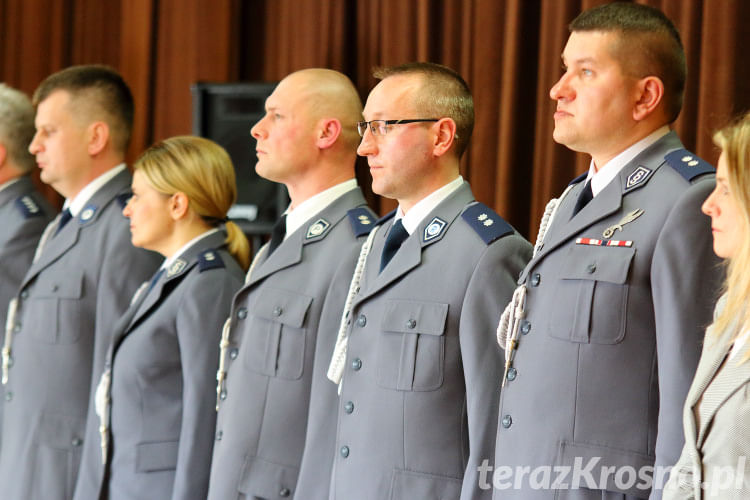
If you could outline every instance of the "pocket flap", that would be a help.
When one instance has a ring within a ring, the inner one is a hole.
[[[607,247],[585,246],[576,245],[568,250],[564,268],[560,270],[560,278],[565,279],[573,279],[602,281],[619,284],[625,284],[635,251],[633,247]]]
[[[382,321],[382,330],[390,332],[438,335],[443,335],[448,311],[448,304],[441,303],[407,300],[389,300],[385,307],[385,312]]]
[[[137,445],[136,454],[136,472],[150,472],[176,469],[179,446],[179,441],[160,441],[158,442],[141,443]]]
[[[238,490],[250,498],[258,497],[268,499],[273,499],[286,497],[293,498],[299,471],[296,467],[272,463],[257,457],[247,457],[244,466]]]
[[[305,316],[312,302],[313,297],[282,289],[268,288],[264,288],[261,292],[255,304],[254,310],[254,314],[261,318],[291,326],[297,328],[301,328],[304,322]]]
[[[40,418],[38,439],[40,444],[56,449],[67,450],[81,445],[85,427],[85,419],[72,416],[43,413]]]
[[[56,281],[46,280],[40,280],[34,285],[33,296],[39,298],[53,298],[76,299],[81,298],[83,275],[77,276],[68,276],[63,280],[58,278]]]
[[[395,500],[410,498],[416,499],[455,500],[461,496],[462,479],[454,478],[444,476],[394,469],[391,490],[390,499]]]

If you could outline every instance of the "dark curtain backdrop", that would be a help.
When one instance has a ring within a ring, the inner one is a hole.
[[[605,2],[601,0],[45,0],[0,0],[0,80],[30,93],[46,75],[71,64],[106,63],[119,69],[131,85],[136,101],[136,123],[129,161],[155,140],[191,131],[191,84],[196,81],[277,81],[293,70],[309,67],[328,67],[349,74],[365,99],[374,82],[371,67],[420,60],[439,62],[460,71],[472,88],[476,107],[476,124],[472,143],[462,162],[462,174],[470,181],[478,199],[496,209],[530,239],[536,236],[538,221],[549,198],[559,194],[572,177],[587,169],[588,159],[552,142],[554,104],[547,93],[561,73],[560,55],[568,35],[566,25],[582,10]],[[711,142],[711,132],[733,115],[750,107],[750,66],[741,51],[750,49],[750,2],[743,0],[648,0],[644,2],[664,10],[681,32],[688,56],[689,78],[684,108],[675,126],[687,147],[714,163],[718,155]],[[374,205],[382,214],[395,207],[392,201],[371,196]],[[369,188],[369,179],[364,162],[359,169],[360,181]]]

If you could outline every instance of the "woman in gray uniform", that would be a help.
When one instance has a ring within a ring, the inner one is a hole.
[[[225,216],[236,198],[235,174],[230,158],[222,148],[209,140],[188,136],[169,138],[150,147],[134,165],[133,195],[122,212],[129,218],[133,245],[161,253],[166,259],[151,281],[141,287],[123,317],[117,323],[95,399],[100,428],[90,424],[76,495],[77,499],[107,498],[111,500],[162,499],[206,499],[216,413],[215,381],[222,325],[230,312],[231,299],[242,284],[249,257],[248,242],[241,230]]]

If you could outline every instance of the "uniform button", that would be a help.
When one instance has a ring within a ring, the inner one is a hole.
[[[71,442],[72,446],[77,447],[81,446],[83,442],[84,441],[80,438],[76,437],[74,438],[73,438]]]
[[[223,435],[223,431],[221,430],[217,431],[217,432],[215,437],[216,441],[220,441],[222,439]]]
[[[508,369],[508,371],[506,377],[508,381],[514,381],[517,375],[517,370],[514,368],[512,367]]]
[[[242,320],[246,318],[247,316],[247,309],[243,307],[242,307],[237,310],[237,315],[238,319]]]
[[[20,295],[23,300],[27,299],[29,295],[29,292],[27,290],[23,290]]]
[[[502,421],[501,422],[503,427],[507,429],[508,428],[512,425],[512,420],[511,416],[506,414],[502,419]]]
[[[406,324],[407,328],[412,329],[414,329],[416,326],[416,321],[413,319],[409,319]]]
[[[283,312],[283,309],[280,307],[278,306],[273,309],[273,315],[279,317],[277,316],[281,316]]]
[[[349,453],[350,451],[348,446],[342,446],[340,449],[340,453],[343,458],[347,458],[349,455]]]
[[[227,397],[227,392],[226,390],[222,390],[219,395],[221,400],[225,400]]]
[[[522,320],[520,328],[522,334],[528,334],[531,328],[531,326],[530,322],[526,320]]]
[[[360,315],[357,320],[357,324],[359,327],[363,327],[366,325],[367,319],[366,321],[366,317],[364,314],[360,314]]]
[[[229,355],[232,360],[236,359],[238,355],[238,348],[231,348],[229,352]]]
[[[352,401],[348,401],[344,406],[344,410],[347,414],[351,414],[352,413],[354,409],[354,405]]]
[[[17,333],[21,331],[21,325],[20,323],[16,323],[13,329],[14,333]]]
[[[587,266],[587,271],[589,274],[593,274],[596,270],[597,269],[596,264],[591,264]]]
[[[13,397],[13,395],[12,391],[7,391],[5,395],[5,400],[7,401],[11,401]]]
[[[362,362],[360,358],[356,358],[351,362],[351,366],[353,370],[358,371],[360,370],[362,366]]]
[[[282,497],[288,497],[290,494],[291,493],[289,489],[287,488],[282,488],[279,492],[279,496]]]
[[[540,283],[541,279],[541,277],[539,273],[534,273],[531,278],[531,282],[530,282],[533,287],[537,287]]]
[[[52,292],[56,292],[58,289],[59,288],[58,285],[54,284],[50,286],[50,288]]]

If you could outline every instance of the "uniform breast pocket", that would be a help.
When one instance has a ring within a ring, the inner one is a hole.
[[[312,302],[313,297],[282,289],[267,288],[262,290],[256,301],[252,315],[250,328],[242,339],[246,367],[264,375],[293,380],[301,377],[303,372],[306,337],[305,318]]]
[[[389,300],[386,305],[385,313],[382,319],[380,335],[378,339],[378,384],[383,387],[403,391],[431,391],[439,388],[443,382],[445,338],[445,327],[449,304],[429,302],[401,300]]]
[[[28,300],[29,312],[25,315],[27,324],[23,326],[25,331],[30,331],[32,336],[39,341],[54,344],[71,344],[77,342],[82,332],[87,326],[81,323],[83,306],[81,300],[83,289],[83,275],[74,275],[66,276],[65,280],[43,280],[36,282]]]
[[[568,321],[550,325],[550,336],[580,343],[617,344],[623,340],[626,328],[626,317],[629,287],[627,281],[635,249],[628,247],[598,247],[577,245],[569,250],[565,259],[566,265],[559,273],[556,283],[554,311],[550,311],[549,317],[568,318]]]

